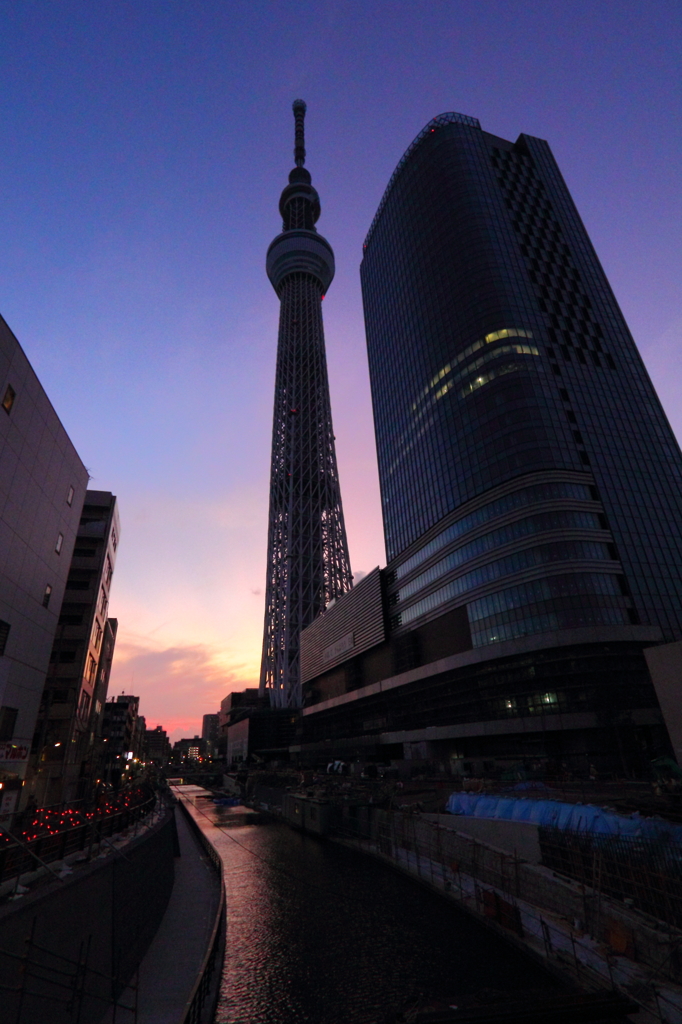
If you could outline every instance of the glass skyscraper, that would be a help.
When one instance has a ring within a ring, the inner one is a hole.
[[[590,635],[650,642],[682,638],[682,455],[586,231],[546,141],[521,134],[514,144],[483,131],[476,119],[451,112],[433,119],[414,140],[393,174],[365,242],[361,272],[387,553],[391,626],[397,632],[456,608],[465,609],[474,649],[506,641],[561,631],[561,643],[569,643],[571,630],[590,628]]]
[[[363,580],[301,634],[303,697],[301,750],[308,757],[431,759],[464,774],[502,773],[520,764],[590,775],[592,770],[645,775],[652,759],[682,747],[676,640],[682,639],[682,456],[595,252],[546,142],[523,134],[513,143],[484,132],[476,119],[448,112],[429,122],[406,151],[390,180],[365,242],[361,273],[388,565]]]

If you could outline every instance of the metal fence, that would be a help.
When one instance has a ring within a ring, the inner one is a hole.
[[[598,898],[603,894],[623,902],[636,909],[666,923],[682,928],[682,849],[679,844],[661,839],[601,835],[542,826],[538,830],[543,865],[571,878],[594,890]]]
[[[8,1024],[21,1024],[25,1021],[35,1021],[37,1004],[44,1007],[45,1020],[66,1020],[80,1024],[84,1015],[91,1018],[92,1012],[99,1019],[107,1008],[111,1008],[111,1024],[116,1024],[117,1010],[124,1010],[133,1015],[133,1024],[137,1022],[138,978],[136,974],[128,986],[127,996],[133,1000],[129,1005],[113,995],[119,985],[119,978],[95,969],[89,961],[92,936],[81,942],[77,958],[69,957],[43,946],[35,940],[35,919],[30,934],[26,937],[24,950],[18,951],[0,949],[0,963],[3,958],[20,962],[21,967],[18,973],[18,985],[8,985],[0,982],[0,989],[6,993],[6,998],[16,996],[10,1017],[1,1017]]]
[[[156,805],[156,795],[145,795],[144,800],[111,810],[105,808],[87,815],[83,812],[70,809],[68,817],[46,819],[47,824],[37,823],[31,832],[24,829],[22,833],[9,832],[0,826],[0,884],[10,879],[19,880],[23,874],[62,860],[74,853],[87,852],[89,856],[112,836],[134,825],[151,813]]]
[[[173,879],[174,823],[163,796],[159,803],[159,814],[150,819],[159,828],[142,828],[147,840],[124,850],[111,843],[113,854],[99,863],[98,869],[69,877],[69,890],[50,888],[37,904],[21,901],[2,908],[2,942],[0,946],[0,1021],[4,1024],[33,1024],[49,1020],[55,1024],[81,1024],[106,1017],[109,1023],[138,1020],[138,965],[164,912]],[[92,834],[92,823],[66,832],[70,842],[76,832],[87,836],[133,824],[127,838],[135,838],[137,824],[154,803],[149,798],[145,803],[99,820]],[[23,851],[31,868],[35,866],[34,858]],[[22,895],[26,890],[18,886],[18,876],[14,894]],[[92,913],[92,907],[101,908],[101,913]],[[101,842],[110,843],[102,833]],[[66,881],[66,873],[57,876]]]
[[[353,823],[347,820],[333,831],[336,837],[358,848],[392,862],[406,872],[437,890],[445,892],[463,908],[481,918],[563,971],[572,974],[579,986],[588,990],[600,985],[633,997],[645,1014],[641,1019],[666,1024],[678,1024],[682,1018],[682,995],[678,986],[668,980],[667,965],[663,955],[659,967],[632,961],[626,948],[621,957],[607,944],[567,921],[561,924],[557,916],[561,908],[546,913],[538,902],[545,895],[536,890],[523,862],[519,858],[412,814],[380,811],[370,818]]]
[[[220,855],[198,825],[181,798],[179,804],[192,832],[203,849],[221,880],[220,899],[209,943],[196,981],[181,1018],[182,1024],[208,1024],[213,1018],[218,995],[226,942],[226,896],[223,878],[223,864]]]

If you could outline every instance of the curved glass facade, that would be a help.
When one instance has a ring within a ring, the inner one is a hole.
[[[475,510],[444,529],[437,537],[422,546],[414,555],[398,564],[395,569],[397,578],[400,579],[439,550],[458,538],[490,520],[527,505],[564,498],[587,501],[591,498],[589,486],[567,482],[548,482],[529,486],[505,495]]]
[[[468,591],[500,581],[500,590],[469,603],[468,614],[474,646],[577,625],[643,624],[660,627],[664,640],[682,638],[682,455],[547,143],[523,134],[514,144],[483,132],[475,119],[444,114],[420,133],[397,168],[366,240],[361,273],[392,608],[393,625],[400,627],[447,604],[464,604]],[[459,537],[523,506],[529,513],[456,547]],[[612,572],[587,573],[580,562],[613,561]],[[509,587],[508,577],[532,569],[541,578]],[[457,575],[458,568],[485,555],[489,560]],[[599,536],[575,537],[575,529],[600,531]],[[572,502],[593,502],[592,510],[567,507]],[[557,576],[557,562],[566,562],[566,572]],[[513,593],[521,604],[504,605]]]
[[[532,547],[487,564],[458,578],[454,583],[451,595],[456,595],[483,585],[499,578],[552,562],[561,561],[603,560],[611,558],[607,544],[582,541],[561,541]],[[455,556],[458,552],[442,560],[399,590],[395,595],[398,602],[404,601],[447,573],[461,563],[456,560]],[[412,605],[404,614],[403,622],[418,616]],[[448,599],[443,596],[442,600],[430,606],[434,607]]]
[[[480,555],[518,540],[540,533],[557,530],[599,530],[600,526],[598,515],[590,512],[568,511],[549,511],[521,519],[483,535],[455,550],[445,559],[427,573],[403,587],[399,592],[402,599],[414,591],[414,585],[435,571],[440,575]]]
[[[467,608],[474,647],[541,632],[595,625],[625,625],[629,620],[624,597],[617,576],[597,573],[572,573],[559,576],[553,576],[512,587],[472,602]]]

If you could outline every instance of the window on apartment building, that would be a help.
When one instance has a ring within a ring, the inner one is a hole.
[[[85,690],[81,694],[78,712],[80,718],[85,718],[89,712],[91,697]]]
[[[108,601],[106,594],[103,589],[100,596],[99,611],[102,618],[105,618],[106,616]]]
[[[98,552],[98,548],[96,544],[91,544],[85,543],[81,540],[77,540],[73,554],[74,558],[89,558],[96,557]]]
[[[71,506],[72,504],[75,492],[73,486],[70,486],[68,490],[66,500],[68,505]]]
[[[64,539],[64,535],[60,532],[58,535],[57,540],[55,546],[55,553],[60,554],[63,544]]]
[[[4,654],[6,645],[10,630],[10,624],[0,619],[0,657]]]
[[[92,655],[88,655],[88,663],[87,674],[88,680],[91,684],[94,681],[97,665],[96,661]]]
[[[10,384],[8,384],[2,401],[2,407],[9,416],[15,399],[16,393]]]
[[[46,585],[43,597],[42,602],[43,607],[47,608],[49,605],[52,592],[52,585]]]
[[[114,551],[117,549],[117,545],[118,541],[116,531],[115,529],[112,529],[111,536],[111,540]]]
[[[82,605],[64,603],[62,606],[59,621],[59,625],[81,625],[83,622],[86,606]]]
[[[0,741],[7,741],[11,740],[14,734],[14,730],[18,713],[18,709],[7,706],[0,706]]]
[[[93,631],[93,644],[98,651],[101,644],[103,632],[102,628],[96,619]]]
[[[74,590],[85,591],[89,590],[92,582],[95,577],[95,573],[87,570],[74,569],[72,568],[67,579],[66,590]]]
[[[106,560],[105,581],[105,585],[109,588],[112,578],[113,573],[113,569],[108,555]]]

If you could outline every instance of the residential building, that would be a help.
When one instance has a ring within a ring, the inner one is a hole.
[[[243,715],[239,716],[228,726],[227,733],[226,758],[228,765],[251,759],[259,761],[290,760],[290,746],[295,742],[295,730],[298,714],[291,709],[283,708],[266,707],[250,708]]]
[[[26,773],[39,708],[88,480],[87,472],[20,345],[4,320],[0,319],[0,780],[3,784],[0,815],[9,814],[27,800]]]
[[[146,760],[153,761],[163,767],[169,761],[171,754],[171,745],[166,732],[161,725],[157,725],[153,730],[146,730],[145,735],[145,739],[144,756]]]
[[[139,706],[139,697],[123,693],[109,699],[105,704],[102,725],[102,742],[104,746],[105,780],[117,784],[121,781],[126,766],[135,756],[134,747]]]
[[[30,788],[34,799],[41,805],[73,800],[90,795],[95,781],[92,777],[96,742],[101,730],[101,721],[115,643],[115,627],[106,619],[120,533],[116,496],[108,492],[89,490],[85,497],[53,647],[34,739]]]
[[[175,758],[184,761],[191,761],[198,760],[204,756],[206,752],[206,742],[197,735],[191,738],[182,738],[173,745],[173,753]]]
[[[218,752],[219,732],[219,721],[220,717],[218,713],[213,714],[204,714],[202,722],[202,738],[206,744],[206,751],[208,756],[214,756]]]
[[[221,739],[226,739],[228,727],[241,718],[245,717],[253,709],[267,706],[267,699],[261,696],[258,688],[253,687],[240,691],[230,693],[222,700],[218,717],[218,731]]]
[[[145,747],[146,725],[146,717],[138,714],[135,723],[132,742],[132,750],[134,759],[143,759]]]
[[[671,749],[644,652],[653,645],[682,636],[682,455],[600,264],[547,142],[525,134],[512,143],[483,131],[475,118],[446,113],[428,123],[404,154],[389,183],[364,244],[361,274],[388,566],[343,597],[302,635],[303,749],[322,751],[330,738],[348,753],[437,759],[467,771],[496,770],[524,760],[582,771],[644,772],[650,758]]]
[[[106,749],[102,740],[102,731],[104,715],[104,708],[107,697],[118,628],[118,620],[114,618],[107,618],[105,626],[93,697],[93,707],[91,721],[91,731],[94,735],[93,743],[88,748],[90,760],[84,769],[84,775],[97,783],[103,775],[105,767],[105,755]]]
[[[248,717],[259,709],[267,708],[269,704],[268,698],[260,693],[259,688],[246,688],[245,690],[230,693],[222,700],[218,720],[219,746],[228,764],[247,759],[249,751],[248,737],[249,733]],[[245,723],[238,727],[236,723]]]

